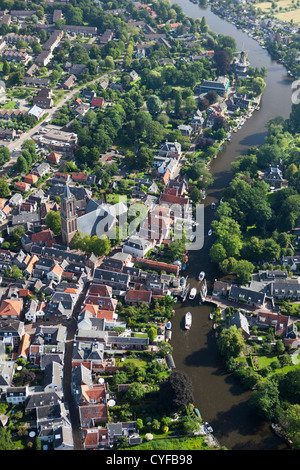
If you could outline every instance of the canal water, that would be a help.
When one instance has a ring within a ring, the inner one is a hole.
[[[221,445],[231,450],[277,450],[286,449],[286,445],[270,431],[270,423],[264,423],[253,411],[248,404],[251,392],[245,391],[234,377],[226,372],[219,354],[209,315],[212,310],[212,304],[198,305],[198,295],[195,300],[180,301],[176,304],[174,317],[172,321],[172,338],[171,342],[176,369],[186,372],[193,382],[195,404],[199,409],[204,420],[209,422],[213,426],[215,436]],[[214,214],[210,204],[220,200],[222,190],[227,187],[232,177],[230,166],[236,157],[247,152],[249,147],[262,145],[266,134],[265,122],[279,115],[285,119],[290,115],[292,94],[291,81],[286,80],[286,71],[283,66],[272,60],[267,51],[245,33],[212,13],[209,7],[201,8],[187,0],[170,0],[180,6],[188,17],[196,18],[204,16],[210,29],[219,34],[229,35],[235,38],[238,50],[245,50],[248,54],[251,66],[260,68],[264,65],[267,69],[266,86],[260,107],[224,147],[218,157],[212,161],[211,171],[215,181],[208,191],[205,201],[204,246],[200,251],[190,251],[186,274],[191,287],[199,287],[198,276],[200,271],[205,271],[210,291],[214,281],[220,274],[210,262],[208,254],[214,238],[207,235]],[[191,331],[184,330],[184,316],[187,311],[191,311],[193,320]]]

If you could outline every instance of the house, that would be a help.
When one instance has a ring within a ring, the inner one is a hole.
[[[104,99],[101,97],[94,96],[91,101],[91,107],[98,108],[102,108],[104,103]]]
[[[6,393],[7,390],[12,387],[12,382],[14,374],[15,368],[15,361],[4,361],[0,360],[0,392],[2,392]]]
[[[50,152],[52,153],[48,154],[46,158],[49,163],[57,164],[59,163],[61,159],[61,155],[59,153],[55,152]]]
[[[76,80],[76,76],[73,74],[71,74],[63,83],[63,85],[62,83],[63,88],[68,89],[70,89],[74,84]]]
[[[135,290],[136,289],[131,289],[126,292],[125,299],[125,303],[130,305],[142,303],[146,303],[150,306],[152,296],[152,292],[150,291],[143,290],[139,289]]]
[[[96,92],[92,90],[84,89],[82,92],[81,98],[86,101],[89,102],[91,102],[93,98],[97,97],[96,96]]]
[[[26,72],[25,75],[29,77],[32,77],[37,70],[38,70],[38,66],[35,64],[34,64],[30,66]]]
[[[82,428],[84,449],[87,450],[106,448],[107,447],[109,442],[108,437],[108,433],[106,428],[102,428],[98,426],[94,428]]]
[[[36,105],[33,105],[26,113],[27,115],[35,117],[38,120],[42,117],[45,112],[42,108]]]
[[[43,163],[37,165],[37,166],[33,168],[32,173],[33,174],[39,176],[37,177],[42,177],[48,174],[48,172],[49,174],[51,169],[49,164],[45,162],[41,162]]]
[[[24,181],[25,183],[34,184],[38,181],[38,176],[34,174],[29,174],[24,177]]]
[[[0,308],[0,320],[12,319],[13,320],[20,320],[21,313],[23,308],[23,301],[21,300],[4,299],[1,301]]]
[[[245,304],[245,305],[249,305],[257,307],[263,307],[265,300],[266,294],[263,292],[259,292],[250,289],[246,287],[240,287],[235,285],[231,285],[228,298],[232,301]]]
[[[52,81],[48,78],[42,77],[24,77],[23,82],[24,85],[37,86],[49,86],[51,82]]]
[[[97,27],[88,26],[80,25],[63,25],[63,30],[67,32],[67,33],[76,34],[81,34],[89,36],[91,35],[94,36],[97,34]]]
[[[107,430],[108,434],[109,442],[112,446],[116,442],[123,436],[127,437],[129,445],[133,445],[141,443],[141,438],[140,438],[136,429],[136,422],[130,421],[124,422],[117,422],[115,423],[111,422],[107,424]]]
[[[282,170],[277,167],[271,166],[265,171],[264,176],[264,181],[269,184],[271,188],[276,189],[277,189],[282,186],[283,181],[283,177]]]
[[[0,341],[7,346],[10,346],[13,352],[17,348],[19,344],[24,333],[24,322],[20,321],[19,319],[13,320],[9,317],[6,319],[0,319]]]
[[[180,131],[183,136],[185,136],[190,137],[193,130],[192,126],[188,125],[186,125],[182,124],[178,126],[178,130]]]
[[[26,64],[30,59],[30,57],[26,52],[14,50],[12,49],[8,49],[2,53],[2,57],[4,61],[5,60],[9,62],[23,63]]]
[[[52,90],[43,87],[33,99],[33,105],[37,105],[40,108],[44,109],[48,109],[52,108],[53,104],[52,94],[53,96]]]
[[[16,138],[17,134],[15,129],[12,129],[0,128],[0,139],[10,140],[14,140]]]
[[[130,236],[124,243],[122,248],[122,252],[125,253],[130,254],[134,257],[138,257],[142,258],[153,248],[153,244],[149,241],[136,236]]]
[[[177,142],[170,142],[166,141],[161,147],[159,152],[159,156],[163,156],[172,157],[178,159],[181,157],[181,144]]]
[[[246,338],[249,338],[250,334],[250,330],[249,323],[246,317],[242,313],[238,311],[229,317],[228,322],[228,326],[235,326],[238,328],[236,329],[241,329],[243,334]]]
[[[43,382],[45,392],[49,392],[53,390],[57,392],[62,392],[63,388],[63,366],[57,362],[53,361],[48,364],[45,369],[44,374],[44,384]]]
[[[9,204],[13,207],[15,207],[21,205],[23,201],[23,198],[21,194],[19,193],[15,193],[9,200]]]
[[[30,184],[29,184],[25,182],[17,181],[14,186],[18,191],[25,192],[29,190],[30,188]]]
[[[47,279],[49,280],[53,280],[57,282],[60,282],[61,280],[62,274],[64,270],[63,267],[58,264],[55,264],[50,270],[47,274]]]
[[[35,64],[36,64],[43,67],[47,65],[51,60],[53,56],[52,55],[52,51],[50,50],[43,50],[37,57],[35,60]]]
[[[263,312],[258,312],[256,319],[256,324],[261,328],[265,328],[274,327],[274,334],[279,336],[283,339],[294,339],[298,337],[297,330],[295,322],[291,321],[290,317],[286,315],[283,315],[275,313]]]
[[[201,94],[209,91],[214,91],[220,95],[220,96],[224,96],[227,93],[230,83],[228,78],[224,76],[220,76],[215,80],[203,80],[200,85],[200,92]]]
[[[111,286],[113,290],[127,291],[130,279],[130,276],[126,274],[118,273],[111,271],[104,270],[99,268],[95,268],[93,276],[93,282],[106,285]]]
[[[22,386],[18,387],[7,387],[6,392],[6,402],[12,405],[21,405],[25,403],[29,394],[28,391],[28,386]]]
[[[131,81],[135,81],[138,80],[139,76],[136,71],[132,70],[129,74]]]

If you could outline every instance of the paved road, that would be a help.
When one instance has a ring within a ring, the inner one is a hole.
[[[72,366],[72,355],[75,332],[76,332],[78,315],[81,309],[82,303],[86,295],[90,283],[86,283],[82,292],[80,295],[73,311],[72,318],[67,326],[67,336],[64,359],[63,383],[64,397],[64,401],[67,402],[70,415],[70,419],[72,427],[74,446],[74,450],[82,450],[84,449],[83,445],[81,428],[80,424],[78,408],[75,401],[71,388]]]

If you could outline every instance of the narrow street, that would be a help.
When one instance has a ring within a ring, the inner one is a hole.
[[[87,283],[79,297],[74,309],[72,317],[67,326],[67,336],[64,359],[63,384],[64,400],[68,405],[70,415],[70,419],[72,427],[74,446],[74,450],[83,450],[82,434],[81,429],[78,410],[72,391],[72,353],[75,335],[77,327],[77,321],[81,306],[89,286],[89,283]]]

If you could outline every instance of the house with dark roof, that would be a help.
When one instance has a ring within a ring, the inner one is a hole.
[[[249,305],[257,307],[263,307],[265,302],[266,294],[263,292],[258,292],[245,287],[241,287],[236,285],[231,285],[228,298],[232,301],[242,304]]]

